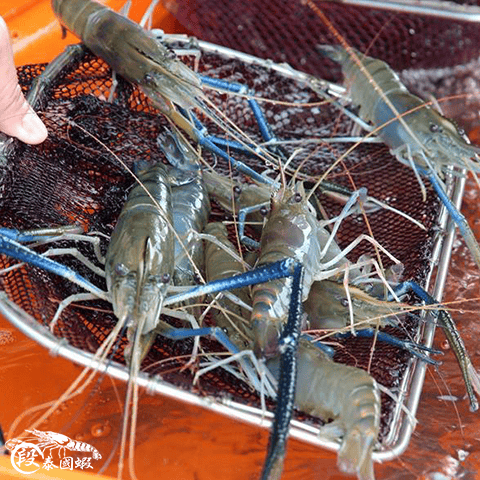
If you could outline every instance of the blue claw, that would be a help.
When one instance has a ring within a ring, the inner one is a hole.
[[[427,352],[431,354],[443,354],[443,352],[409,340],[403,340],[382,331],[377,331],[371,328],[357,329],[354,336],[368,338],[376,337],[378,340],[408,351],[409,353],[427,363],[437,366],[439,363],[428,356],[418,351],[419,350]],[[341,333],[335,335],[336,338],[348,338],[353,335],[349,332]]]
[[[60,276],[76,284],[102,299],[106,298],[106,293],[94,285],[73,270],[47,257],[41,255],[16,241],[2,233],[0,236],[0,252],[18,260],[32,265]],[[12,230],[11,235],[15,235],[16,230]]]
[[[180,109],[184,116],[192,120],[195,125],[196,140],[200,145],[221,158],[229,162],[232,166],[256,181],[265,184],[273,184],[274,182],[270,179],[261,175],[242,162],[235,160],[231,155],[232,152],[236,152],[251,156],[256,156],[260,154],[258,147],[250,144],[243,144],[235,140],[230,140],[212,135],[208,135],[204,126],[195,116],[192,112],[187,112]],[[202,83],[213,88],[249,97],[247,101],[257,122],[260,133],[265,142],[275,141],[275,137],[268,123],[262,110],[254,98],[255,92],[250,90],[244,85],[204,76],[199,76]]]
[[[296,264],[293,273],[291,300],[288,319],[279,341],[279,349],[281,353],[280,366],[280,377],[278,386],[277,403],[272,431],[269,440],[267,455],[262,472],[261,479],[266,480],[273,478],[280,478],[285,454],[286,441],[290,422],[293,414],[296,384],[297,364],[296,358],[301,330],[302,304],[302,288],[303,268],[301,264]]]
[[[207,327],[191,329],[183,328],[177,328],[171,327],[171,329],[162,329],[161,335],[173,340],[177,340],[200,336],[207,336],[209,335],[213,337],[219,342],[228,350],[233,354],[239,353],[239,349],[232,343],[221,328],[217,327]]]
[[[236,288],[240,288],[255,284],[267,282],[271,280],[292,276],[295,269],[296,263],[292,258],[287,259],[262,266],[243,274],[224,279],[213,281],[207,284],[195,287],[185,292],[168,297],[164,302],[165,306],[175,303],[179,303],[198,296],[230,290]]]
[[[234,93],[251,97],[255,97],[255,92],[251,91],[244,85],[204,76],[200,76],[202,83],[213,88],[224,90]],[[266,143],[275,139],[275,138],[271,129],[257,101],[253,98],[248,98],[248,102],[256,119],[263,139]]]
[[[267,177],[260,174],[242,162],[235,160],[231,155],[220,148],[208,137],[205,136],[201,131],[197,131],[197,140],[200,145],[215,154],[227,161],[232,165],[232,168],[237,169],[257,182],[270,185],[274,184],[273,180],[272,180]]]
[[[1,235],[9,239],[17,242],[26,243],[33,242],[39,239],[38,235],[25,234],[18,230],[14,229],[0,228],[0,235]]]
[[[466,388],[470,404],[470,409],[472,412],[478,410],[479,405],[475,395],[475,391],[480,395],[480,379],[473,368],[470,358],[454,321],[449,312],[442,307],[434,298],[419,285],[415,282],[411,281],[400,283],[395,289],[395,294],[401,296],[411,291],[417,295],[423,301],[428,305],[439,305],[435,313],[459,364]]]
[[[447,210],[450,216],[456,224],[469,249],[473,256],[476,264],[480,267],[480,247],[466,219],[453,203],[446,193],[443,185],[435,174],[434,172],[426,171],[422,169],[418,169],[423,175],[427,177],[432,185],[441,201]]]
[[[221,158],[229,162],[233,168],[241,172],[260,183],[267,184],[272,184],[275,182],[267,177],[263,176],[242,162],[235,160],[231,154],[230,149],[238,151],[239,142],[233,142],[233,145],[230,140],[220,139],[206,134],[206,129],[203,125],[192,112],[181,111],[185,116],[193,121],[195,125],[195,133],[197,136],[196,140],[200,145]]]

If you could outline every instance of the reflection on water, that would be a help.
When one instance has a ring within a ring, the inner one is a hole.
[[[267,441],[267,432],[167,399],[142,393],[138,422],[136,458],[137,472],[140,479],[163,478],[210,480],[227,480],[257,478],[264,458]],[[397,480],[414,478],[434,480],[475,478],[480,465],[480,413],[469,412],[462,378],[452,352],[446,349],[442,364],[437,370],[429,368],[417,417],[418,424],[409,447],[400,458],[376,467],[377,479]],[[4,320],[0,318],[0,379],[2,390],[0,397],[0,424],[7,431],[15,417],[27,408],[58,397],[81,370],[63,359],[55,358],[16,331]],[[105,378],[95,393],[71,401],[39,429],[61,432],[82,441],[93,444],[106,460],[116,444],[121,425],[124,386]],[[468,251],[459,239],[456,244],[444,301],[463,300],[454,314],[474,364],[480,369],[479,276]],[[349,478],[338,473],[335,454],[290,440],[283,479],[336,479]],[[474,184],[470,180],[465,198],[464,210],[480,239],[480,206]],[[437,332],[436,347],[445,349],[444,334]],[[116,456],[106,473],[115,475]],[[440,396],[461,397],[457,402],[441,400]]]

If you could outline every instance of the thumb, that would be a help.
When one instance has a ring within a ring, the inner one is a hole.
[[[19,86],[13,59],[13,53],[10,41],[9,32],[6,23],[0,15],[0,130],[8,135],[13,136],[26,143],[33,144],[37,144],[43,142],[46,138],[48,134],[46,127],[26,101]]]

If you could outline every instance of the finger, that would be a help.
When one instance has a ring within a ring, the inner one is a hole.
[[[26,101],[19,86],[13,59],[13,55],[8,28],[2,17],[0,17],[0,130],[8,135],[13,136],[26,143],[33,144],[37,144],[43,142],[46,138],[48,134],[46,127]]]

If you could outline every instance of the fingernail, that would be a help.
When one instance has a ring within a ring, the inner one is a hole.
[[[21,123],[15,136],[22,141],[29,144],[38,144],[43,142],[47,138],[48,134],[47,130],[45,126],[38,116],[33,111],[29,111],[24,117]]]

